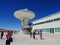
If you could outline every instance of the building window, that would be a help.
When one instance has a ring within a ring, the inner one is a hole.
[[[60,19],[60,18],[56,18],[56,19],[53,20],[55,21],[59,21]]]
[[[55,32],[60,32],[60,28],[55,28]]]
[[[37,25],[46,23],[53,22],[53,20],[50,20],[46,21],[34,24],[32,25]]]
[[[55,21],[59,21],[60,19],[60,18],[55,18],[57,19],[54,19],[42,22],[34,24],[32,25],[37,25],[41,24],[48,23]]]

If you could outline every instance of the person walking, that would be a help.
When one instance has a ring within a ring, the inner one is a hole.
[[[30,37],[32,37],[32,30],[30,30]]]
[[[40,38],[42,41],[42,30],[40,30],[39,34],[40,32]]]
[[[10,45],[12,41],[12,36],[10,31],[7,31],[6,38],[6,45]]]
[[[1,40],[3,38],[4,32],[2,30],[1,35]]]
[[[36,35],[35,31],[33,31],[33,39],[35,39],[35,35]]]

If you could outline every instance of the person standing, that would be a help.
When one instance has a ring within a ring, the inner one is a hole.
[[[11,38],[12,36],[10,31],[7,31],[6,38],[6,45],[10,45],[11,41]]]
[[[32,30],[30,30],[30,37],[32,37]]]
[[[1,40],[3,38],[4,32],[2,30],[1,35]]]
[[[40,32],[40,38],[42,41],[42,30],[40,30],[39,34]]]
[[[35,31],[33,31],[33,39],[35,39],[35,35],[36,35]]]
[[[13,35],[13,31],[11,31],[11,35]]]

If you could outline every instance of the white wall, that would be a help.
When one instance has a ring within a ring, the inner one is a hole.
[[[56,21],[54,22],[53,22],[42,24],[34,26],[33,25],[33,29],[40,29],[47,28],[51,28],[60,27],[60,21]]]
[[[32,22],[34,24],[45,21],[57,18],[60,18],[60,12],[56,12],[58,13],[55,13],[45,17]]]

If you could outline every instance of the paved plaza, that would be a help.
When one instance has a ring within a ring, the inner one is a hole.
[[[20,33],[19,34],[13,35],[14,40],[13,38],[14,42],[11,43],[11,45],[60,45],[60,35],[58,34],[43,34],[43,40],[40,39],[39,35],[36,35],[36,39],[30,38],[30,36],[29,35],[25,35]],[[2,39],[0,39],[0,45],[5,45],[5,37]]]

